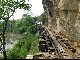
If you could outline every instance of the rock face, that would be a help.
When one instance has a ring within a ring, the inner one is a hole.
[[[59,33],[64,37],[68,38],[70,40],[80,40],[80,0],[42,0],[43,5],[44,9],[45,13],[46,11],[46,15],[48,22],[48,28],[52,30],[52,32],[54,28],[59,30],[60,29]],[[56,22],[59,21],[59,23]],[[59,27],[56,26],[59,25]]]
[[[44,9],[44,10],[46,14],[45,13],[47,20],[48,18],[48,25],[49,29],[54,29],[52,28],[56,27],[56,18],[53,16],[55,16],[54,9],[54,1],[52,0],[42,0],[43,5]]]

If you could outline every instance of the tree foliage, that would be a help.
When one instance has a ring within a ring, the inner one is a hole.
[[[36,28],[35,23],[34,18],[36,18],[29,15],[26,15],[25,18],[23,18],[19,20],[15,21],[13,20],[9,21],[8,26],[8,31],[11,32],[15,32],[21,34],[25,34],[23,33],[30,34],[36,34],[37,30],[36,32],[37,26]]]
[[[15,46],[7,53],[8,57],[8,59],[17,59],[19,57],[25,59],[28,54],[34,54],[39,52],[38,46],[37,48],[39,36],[30,35],[26,37],[19,40],[17,44],[15,44]]]
[[[7,17],[10,18],[16,10],[17,8],[22,9],[29,10],[30,9],[30,5],[27,3],[28,4],[24,3],[27,1],[25,0],[16,0],[18,1],[14,0],[0,0],[0,15],[1,13],[0,18],[1,19],[5,20]]]

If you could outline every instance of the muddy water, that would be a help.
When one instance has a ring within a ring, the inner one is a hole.
[[[25,36],[20,34],[14,33],[9,32],[7,33],[6,34],[6,44],[5,49],[8,50],[6,49],[11,49],[18,41],[19,39],[24,37]],[[2,51],[0,51],[0,56],[3,56]],[[1,43],[0,42],[0,44],[1,44]]]

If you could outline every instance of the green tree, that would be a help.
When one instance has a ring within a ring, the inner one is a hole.
[[[16,59],[18,57],[25,59],[28,54],[33,54],[33,55],[39,52],[38,46],[37,46],[39,42],[39,40],[38,42],[39,36],[38,35],[34,36],[36,35],[30,35],[26,36],[26,37],[19,40],[14,46],[7,54],[8,55],[8,59]]]
[[[23,18],[19,20],[18,19],[14,25],[14,29],[13,30],[17,33],[23,34],[25,33],[28,34],[26,33],[32,34],[36,34],[37,31],[35,30],[37,29],[35,25],[35,22],[34,17],[31,16],[26,14],[27,15]]]
[[[3,49],[2,47],[4,59],[7,59],[7,57],[5,49],[5,43],[6,45],[5,40],[5,34],[7,27],[8,22],[11,16],[13,16],[13,15],[16,10],[16,9],[20,8],[19,9],[29,10],[31,6],[30,4],[26,3],[25,4],[26,0],[0,0],[0,20],[4,20],[4,24],[3,29],[1,34],[1,38],[3,39],[0,39],[2,44]]]

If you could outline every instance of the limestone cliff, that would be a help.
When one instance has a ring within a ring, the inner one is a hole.
[[[70,40],[80,40],[80,0],[42,0],[43,5],[44,9],[45,13],[46,11],[46,15],[48,22],[48,28],[52,30],[52,32],[54,28],[57,29],[57,21],[59,21],[60,27],[60,32],[59,33],[64,37],[68,38]]]

